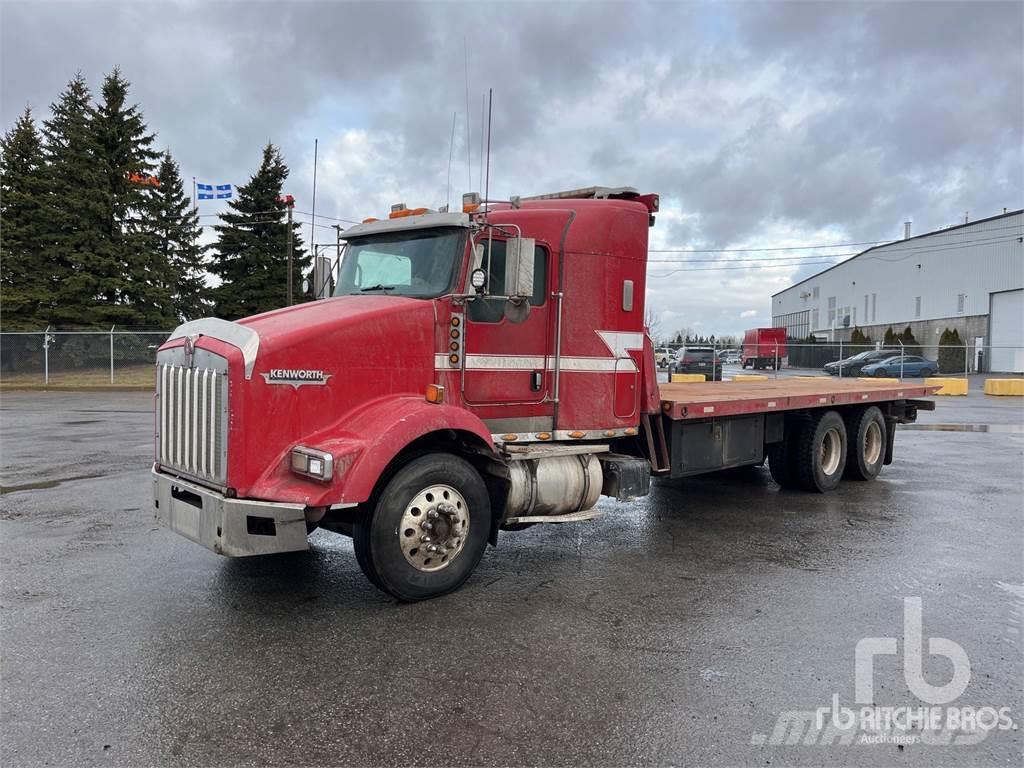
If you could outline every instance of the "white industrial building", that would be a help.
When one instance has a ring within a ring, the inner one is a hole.
[[[981,350],[982,370],[994,372],[1024,372],[1024,208],[910,238],[908,222],[905,239],[871,248],[772,296],[773,326],[787,328],[790,337],[802,339],[813,333],[817,338],[848,341],[855,326],[878,342],[890,325],[897,333],[909,325],[926,355],[935,356],[939,336],[945,328],[956,329],[967,344]],[[975,368],[979,355],[971,354],[971,368]]]

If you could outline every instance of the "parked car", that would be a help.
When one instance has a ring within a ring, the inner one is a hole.
[[[655,348],[655,354],[656,364],[659,368],[666,367],[674,360],[674,353],[672,349],[668,347]]]
[[[713,380],[722,380],[722,362],[713,347],[702,346],[700,347],[686,347],[679,350],[671,369],[672,373],[699,373],[704,374],[706,378]]]
[[[858,376],[866,365],[879,362],[894,356],[893,350],[868,350],[839,361],[829,362],[822,369],[831,375],[839,375],[841,367],[842,376]]]
[[[937,361],[929,360],[918,356],[908,355],[901,356],[897,355],[862,367],[861,371],[864,376],[887,377],[898,376],[923,377],[935,376],[939,367]]]

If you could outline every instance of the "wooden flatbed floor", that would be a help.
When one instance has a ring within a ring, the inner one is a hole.
[[[659,384],[663,413],[673,419],[696,419],[841,405],[900,400],[928,397],[938,390],[938,386],[926,386],[923,381],[894,383],[826,378],[802,378],[787,377],[760,381],[731,381],[692,383],[671,383]]]

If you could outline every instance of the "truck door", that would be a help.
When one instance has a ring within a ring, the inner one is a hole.
[[[551,382],[551,364],[553,329],[549,294],[550,250],[539,243],[535,249],[533,292],[529,299],[529,314],[523,322],[511,322],[505,315],[505,299],[486,297],[473,298],[467,302],[464,342],[463,375],[463,396],[465,403],[487,422],[495,433],[525,433],[551,430],[552,406],[548,399]],[[488,292],[495,296],[505,295],[505,240],[494,238],[490,245],[490,256],[483,260],[488,276]]]

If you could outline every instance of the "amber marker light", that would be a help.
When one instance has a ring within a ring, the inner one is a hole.
[[[427,401],[432,403],[439,404],[443,403],[445,390],[443,386],[434,384],[427,385],[425,396]]]

